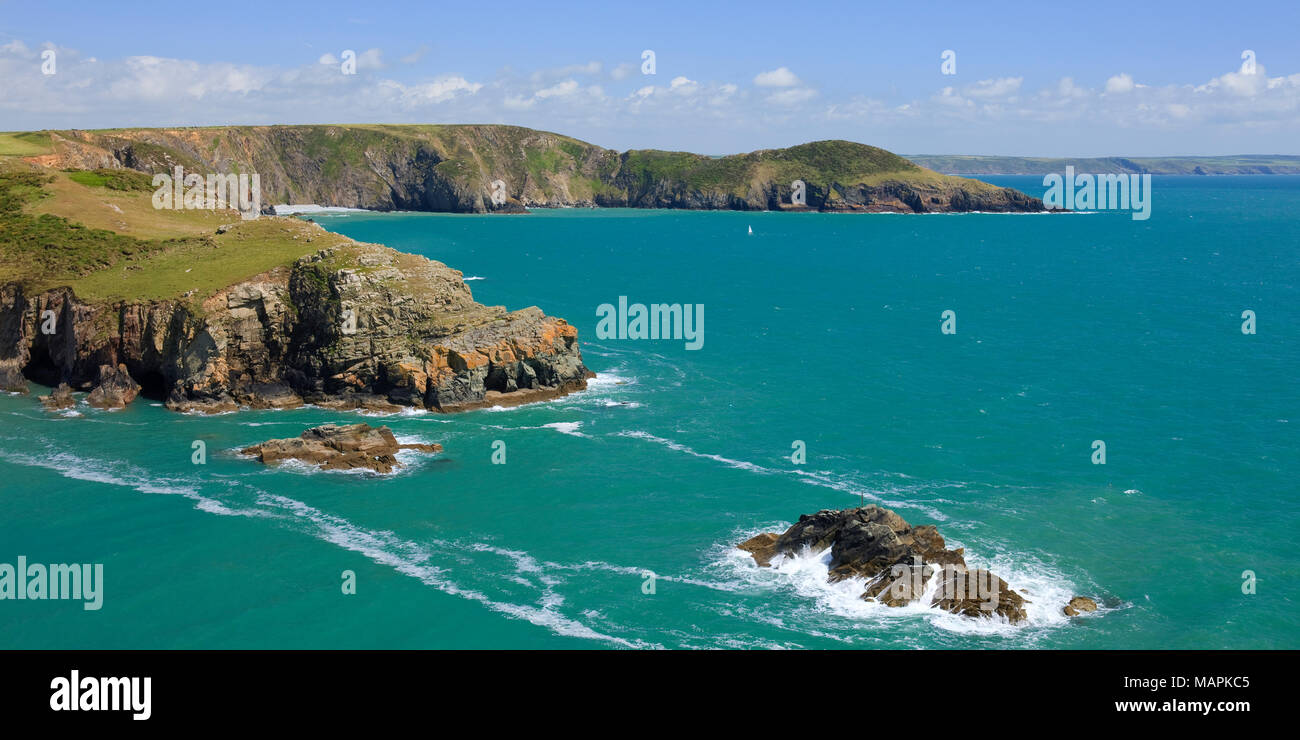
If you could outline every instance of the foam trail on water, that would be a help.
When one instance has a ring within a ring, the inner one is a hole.
[[[745,461],[729,458],[716,454],[699,452],[686,445],[639,430],[625,430],[614,435],[652,442],[693,457],[711,460],[733,468],[764,475],[798,476],[804,483],[818,486],[864,498],[892,508],[903,508],[921,511],[937,521],[947,521],[948,517],[940,511],[925,505],[909,501],[888,499],[871,490],[850,481],[836,480],[827,474],[816,472],[771,468]]]
[[[155,480],[136,469],[114,470],[113,465],[61,451],[40,457],[0,450],[0,458],[15,464],[39,467],[54,471],[67,478],[116,486],[128,487],[143,493],[169,495],[179,495],[195,502],[195,507],[209,513],[231,516],[264,517],[275,516],[271,513],[253,508],[246,509],[233,507],[221,501],[203,495],[193,486],[185,483],[163,479]]]
[[[258,497],[259,503],[280,509],[308,523],[317,537],[327,542],[361,554],[372,560],[418,580],[445,593],[475,601],[494,611],[550,629],[560,635],[599,640],[630,648],[660,647],[640,640],[629,640],[601,633],[578,621],[567,617],[553,610],[559,602],[551,591],[544,593],[541,607],[534,607],[498,601],[479,591],[460,586],[448,578],[444,569],[426,563],[433,555],[417,543],[399,540],[392,532],[368,530],[358,527],[345,519],[325,513],[302,502],[279,495],[264,492]]]

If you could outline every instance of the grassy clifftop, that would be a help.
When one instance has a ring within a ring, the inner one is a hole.
[[[822,141],[786,148],[719,157],[654,150],[614,151],[559,134],[503,125],[318,125],[59,131],[9,135],[0,145],[27,151],[26,160],[57,168],[95,169],[125,167],[148,173],[169,172],[178,165],[193,173],[259,173],[264,204],[310,203],[361,208],[465,212],[518,211],[524,207],[607,206],[757,210],[793,207],[791,184],[797,179],[807,184],[807,208],[819,210],[903,211],[1038,210],[1042,205],[1022,195],[971,180],[938,174],[882,149],[847,141]]]
[[[18,283],[31,293],[67,285],[83,300],[99,302],[187,299],[197,306],[203,298],[242,280],[291,263],[305,254],[350,241],[294,219],[280,218],[241,222],[236,211],[154,209],[151,202],[152,188],[147,175],[129,170],[61,171],[11,162],[0,162],[0,283]]]

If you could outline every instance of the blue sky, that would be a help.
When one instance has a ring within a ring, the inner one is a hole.
[[[619,149],[649,147],[723,153],[842,137],[902,152],[1048,155],[1300,154],[1300,2],[986,3],[928,0],[912,3],[507,3],[266,2],[257,4],[37,3],[0,0],[0,129],[251,123],[404,122],[493,122],[542,127]],[[358,54],[357,75],[342,75],[337,59],[346,48]],[[956,75],[941,74],[941,52],[956,52]],[[42,50],[56,51],[56,73],[41,74]],[[641,51],[655,51],[656,74],[641,74]],[[1255,52],[1255,71],[1244,70],[1241,53]]]

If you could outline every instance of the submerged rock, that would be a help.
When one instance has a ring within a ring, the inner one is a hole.
[[[931,525],[912,526],[894,512],[874,505],[844,510],[825,510],[803,516],[783,534],[765,533],[739,544],[739,548],[751,554],[758,566],[769,567],[774,559],[831,550],[829,578],[832,582],[859,577],[867,581],[862,598],[894,606],[902,606],[921,599],[932,584],[937,586],[929,605],[957,614],[973,617],[999,616],[1014,624],[1026,620],[1025,599],[1000,578],[984,569],[967,569],[963,549],[948,549],[942,535]],[[934,584],[929,581],[936,577],[941,580]]]
[[[400,444],[387,426],[375,428],[362,423],[353,425],[326,425],[309,429],[296,438],[270,440],[241,450],[241,454],[256,456],[263,464],[292,459],[315,465],[324,470],[345,470],[363,468],[387,474],[401,465],[396,458],[397,451],[406,449],[429,453],[441,452],[441,445],[416,443]]]

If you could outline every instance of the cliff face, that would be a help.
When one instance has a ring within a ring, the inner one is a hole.
[[[32,159],[53,168],[126,167],[150,173],[170,173],[178,165],[197,173],[259,173],[264,205],[305,203],[371,209],[467,212],[518,211],[525,207],[597,206],[751,210],[799,209],[872,212],[1043,211],[1042,202],[1017,191],[935,173],[879,148],[843,141],[827,141],[723,157],[651,150],[617,152],[557,134],[516,127],[489,125],[427,126],[288,126],[116,130],[111,132],[51,131],[53,154]],[[796,179],[807,185],[805,206],[793,206],[791,186]],[[493,203],[494,182],[504,183],[504,201]]]
[[[65,287],[28,295],[18,282],[0,286],[0,388],[25,391],[25,377],[51,386],[61,382],[86,391],[116,380],[100,374],[122,363],[147,395],[164,399],[171,410],[217,412],[241,407],[291,407],[307,402],[332,407],[390,409],[407,406],[449,411],[540,400],[583,388],[591,374],[582,364],[574,327],[533,307],[513,312],[476,303],[459,272],[433,261],[380,246],[352,243],[319,251],[215,293],[199,306],[183,301],[84,303]],[[47,334],[48,312],[54,315],[53,331]]]

